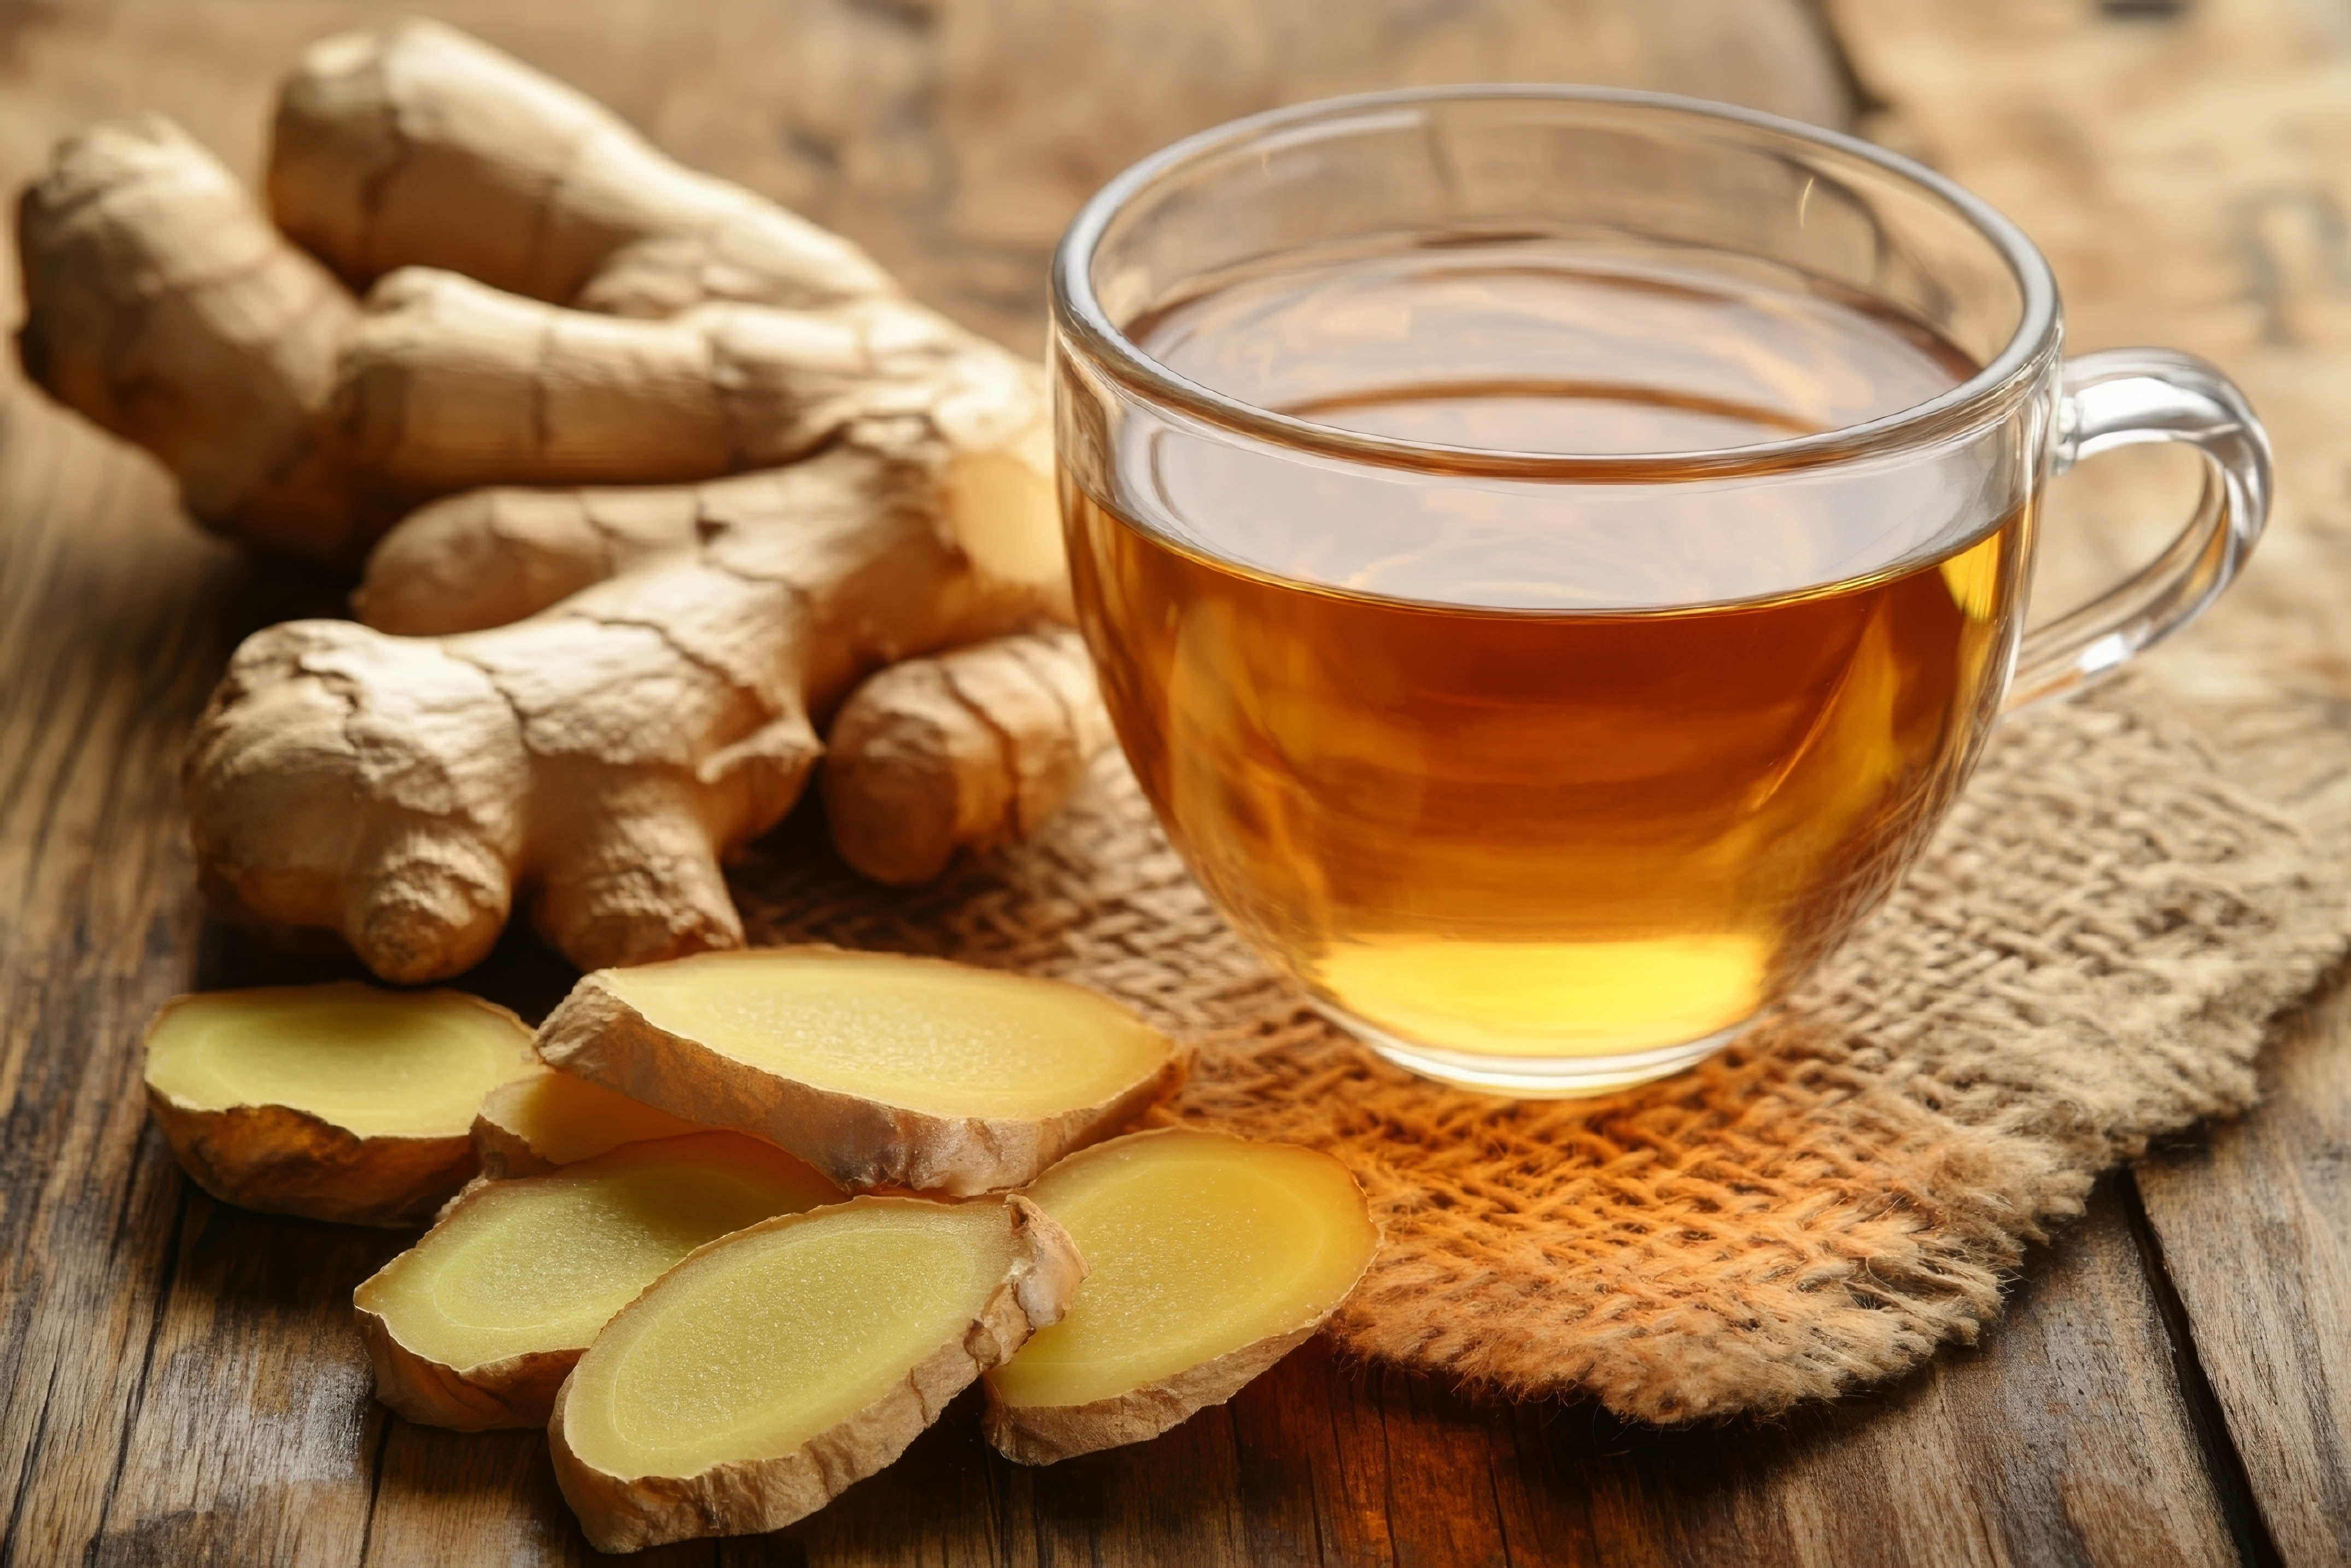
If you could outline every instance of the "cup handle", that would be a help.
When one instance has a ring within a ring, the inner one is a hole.
[[[2105,675],[2199,616],[2236,576],[2265,528],[2271,496],[2271,456],[2267,435],[2241,392],[2212,365],[2193,356],[2170,350],[2135,349],[2091,353],[2068,361],[2063,369],[2051,476],[2099,452],[2138,443],[2185,442],[2197,447],[2207,463],[2202,494],[2189,522],[2156,559],[2105,593],[2024,635],[2004,704],[2008,712],[2078,688]]]

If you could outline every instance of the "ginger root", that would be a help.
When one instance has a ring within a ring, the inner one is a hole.
[[[695,498],[705,541],[692,556],[608,580],[516,624],[441,638],[392,638],[344,622],[296,622],[258,632],[240,648],[191,737],[186,767],[193,841],[214,904],[257,925],[335,931],[379,976],[417,982],[470,967],[494,943],[521,887],[539,934],[578,965],[600,967],[741,944],[742,931],[718,865],[724,852],[768,830],[794,804],[822,749],[814,725],[864,672],[899,656],[1009,631],[1047,609],[1060,584],[1036,553],[951,535],[946,453],[923,427],[870,431],[800,465],[701,486]]]
[[[66,142],[19,203],[17,235],[26,311],[18,346],[29,377],[63,402],[156,454],[179,479],[192,515],[227,534],[328,564],[353,564],[409,503],[463,483],[464,432],[445,472],[396,440],[404,414],[433,426],[496,408],[547,333],[563,339],[548,373],[520,390],[588,391],[603,426],[548,422],[564,440],[630,434],[628,413],[712,404],[721,367],[632,362],[630,352],[665,335],[659,323],[609,321],[592,311],[653,318],[725,299],[804,310],[862,304],[980,350],[987,347],[910,306],[896,306],[894,284],[855,246],[739,188],[678,167],[599,106],[451,28],[420,21],[315,45],[282,86],[267,180],[273,213],[266,217],[212,156],[161,116],[100,126]],[[409,275],[362,312],[349,290],[404,267],[447,268]],[[372,472],[349,450],[349,424],[362,443],[398,445],[392,472]],[[562,353],[601,332],[620,334],[616,359]],[[651,374],[663,385],[594,402],[599,386]],[[625,473],[622,481],[711,476],[730,470],[705,461],[694,472]],[[777,371],[752,351],[751,385]],[[578,442],[539,457],[558,468]],[[532,310],[531,300],[574,306],[570,312]]]
[[[1207,1406],[1224,1402],[1314,1333],[1339,1306],[1368,1266],[1380,1239],[1359,1185],[1341,1163],[1318,1151],[1174,1127],[1120,1137],[1070,1156],[1027,1189],[1026,1196],[1071,1232],[1092,1270],[1061,1322],[1039,1333],[1012,1359],[987,1374],[987,1436],[998,1451],[1020,1463],[1041,1464],[1158,1436]]]
[[[609,1322],[561,1387],[549,1432],[557,1480],[593,1546],[624,1552],[675,1540],[777,1530],[817,1511],[849,1486],[891,1463],[962,1389],[1062,1314],[1086,1268],[1065,1231],[1018,1196],[958,1205],[877,1197],[764,1222],[701,1249],[665,1274]]]
[[[903,885],[938,877],[957,852],[983,851],[1028,836],[1057,811],[1076,788],[1090,759],[1109,741],[1108,719],[1095,689],[1089,656],[1074,631],[1058,629],[997,639],[887,667],[858,687],[835,717],[820,781],[834,847],[850,866],[875,881]]]
[[[319,561],[355,560],[391,517],[365,514],[347,464],[319,438],[318,413],[332,392],[336,353],[358,318],[357,304],[322,266],[282,239],[218,162],[167,120],[149,116],[97,127],[60,145],[47,172],[20,194],[16,229],[26,314],[16,342],[26,377],[66,405],[155,455],[178,479],[183,503],[197,521],[277,551]]]
[[[423,1238],[356,1288],[353,1309],[372,1364],[378,1397],[413,1422],[468,1431],[546,1425],[560,1382],[611,1316],[695,1248],[765,1219],[839,1201],[842,1194],[809,1167],[769,1145],[729,1133],[705,1132],[630,1145],[545,1176],[477,1182],[444,1211]]]
[[[856,246],[737,186],[678,166],[600,105],[452,28],[414,20],[376,35],[339,36],[310,47],[281,89],[266,193],[279,227],[359,288],[403,266],[436,267],[530,298],[622,316],[660,317],[710,299],[812,308],[895,292],[895,285]]]
[[[817,736],[845,700],[856,716],[829,802],[852,861],[892,881],[935,873],[956,852],[1000,843],[1050,814],[1108,737],[1068,622],[1042,376],[999,349],[906,300],[856,247],[733,186],[679,169],[587,99],[442,26],[417,23],[318,45],[284,87],[268,179],[275,228],[201,148],[161,120],[99,127],[66,144],[20,204],[26,368],[53,395],[162,457],[197,518],[232,536],[333,564],[374,549],[355,605],[371,628],[318,621],[265,630],[241,648],[193,738],[186,779],[203,880],[222,912],[276,933],[332,932],[386,979],[429,981],[475,963],[521,898],[542,935],[585,968],[741,943],[717,862],[791,809],[824,749]],[[944,661],[893,680],[890,665],[935,653]]]
[[[204,993],[177,998],[160,1011],[146,1031],[145,1080],[152,1114],[187,1175],[214,1197],[245,1208],[347,1223],[391,1227],[422,1224],[475,1172],[470,1125],[485,1093],[535,1067],[529,1029],[505,1009],[455,992],[399,993],[339,981],[325,985]]]
[[[542,1025],[537,1049],[547,1062],[699,1124],[731,1127],[772,1140],[852,1190],[885,1186],[965,1196],[1028,1182],[1065,1153],[1119,1127],[1175,1086],[1186,1065],[1170,1041],[1104,998],[1073,985],[926,958],[807,946],[714,954],[587,975]]]

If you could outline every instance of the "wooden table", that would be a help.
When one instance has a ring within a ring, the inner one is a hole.
[[[2118,1563],[2351,1562],[2351,1001],[2330,996],[2279,1029],[2258,1113],[2157,1154],[2099,1187],[2086,1218],[2031,1260],[2001,1324],[1893,1387],[1775,1422],[1678,1432],[1627,1428],[1581,1405],[1495,1406],[1309,1346],[1233,1401],[1151,1444],[1032,1472],[994,1458],[966,1400],[893,1468],[804,1525],[767,1539],[674,1548],[646,1562],[956,1563]],[[47,406],[11,375],[0,378],[0,1333],[8,1375],[0,1421],[0,1563],[555,1563],[587,1557],[533,1434],[464,1437],[410,1427],[373,1406],[347,1301],[400,1239],[243,1215],[193,1190],[145,1122],[134,1040],[146,1016],[182,989],[316,975],[201,918],[174,778],[182,735],[236,638],[270,619],[334,611],[339,586],[242,558],[188,529],[153,467]],[[603,96],[684,156],[763,187],[859,236],[935,301],[1009,340],[1034,344],[1043,251],[1078,196],[1130,157],[1181,131],[1267,102],[1405,79],[1575,77],[1672,87],[1844,120],[1855,78],[1926,140],[1956,111],[1896,91],[1935,51],[1997,50],[1992,12],[2062,32],[2089,59],[2131,62],[2197,17],[2179,5],[1838,0],[1849,62],[1796,0],[1160,5],[811,0],[788,5],[477,0],[442,12]],[[256,164],[268,81],[302,39],[393,10],[360,0],[0,0],[0,178],[21,181],[57,134],[99,114],[163,109],[248,170]],[[2271,316],[2317,354],[2345,348],[2351,291],[2341,184],[2320,190],[2319,263],[2282,272]],[[544,1008],[569,977],[526,943],[511,943],[475,979],[526,1011]],[[2351,55],[2351,12],[2314,0],[2211,0],[2222,9],[2286,7]]]

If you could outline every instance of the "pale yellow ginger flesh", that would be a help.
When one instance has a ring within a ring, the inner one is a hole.
[[[147,1083],[185,1108],[220,1111],[240,1106],[282,1105],[301,1111],[360,1136],[447,1137],[465,1134],[486,1093],[528,1071],[528,1032],[511,1014],[458,992],[386,992],[352,981],[318,986],[204,993],[184,998],[169,1011],[147,1043]]]
[[[759,1221],[839,1200],[839,1190],[801,1162],[757,1140],[728,1133],[705,1132],[622,1147],[555,1174],[478,1185],[459,1200],[422,1240],[360,1286],[354,1296],[376,1365],[379,1396],[413,1420],[468,1429],[544,1424],[562,1373],[620,1308],[694,1249]]]
[[[705,1248],[674,1269],[608,1324],[564,1385],[550,1431],[558,1479],[596,1546],[622,1551],[686,1537],[779,1529],[893,1459],[961,1388],[1061,1313],[1084,1269],[1061,1229],[1018,1197],[956,1205],[878,1197],[768,1222]]]
[[[1085,1107],[1113,1096],[1160,1069],[1170,1052],[1166,1040],[1109,1000],[1078,987],[999,971],[881,954],[805,948],[699,958],[610,972],[612,989],[660,1028],[692,1039],[759,1071],[825,1089],[943,1116],[1037,1117]]]
[[[730,1126],[772,1139],[846,1186],[967,1194],[1020,1185],[1067,1152],[1120,1127],[1178,1080],[1183,1063],[1170,1041],[1106,998],[1068,984],[930,959],[811,946],[721,953],[589,975],[545,1022],[538,1048],[549,1063],[701,1124]]]
[[[151,1112],[189,1176],[214,1196],[243,1207],[343,1222],[395,1226],[420,1223],[475,1172],[470,1131],[475,1110],[491,1088],[533,1071],[529,1030],[508,1011],[453,992],[398,993],[342,982],[320,986],[207,993],[177,998],[151,1023],[146,1042],[146,1082]]]
[[[1204,1406],[1223,1401],[1315,1330],[1344,1299],[1369,1262],[1379,1239],[1360,1187],[1343,1165],[1321,1152],[1188,1129],[1164,1129],[1117,1139],[1066,1158],[1028,1189],[1028,1196],[1070,1230],[1092,1270],[1063,1322],[1040,1333],[1010,1362],[987,1375],[990,1438],[1013,1458],[1037,1463],[1156,1435]]]
[[[695,1474],[728,1460],[782,1456],[876,1402],[920,1360],[963,1333],[1009,1262],[1008,1236],[991,1206],[937,1206],[880,1216],[849,1213],[777,1230],[731,1249],[666,1287],[615,1334],[607,1354],[581,1372],[566,1411],[566,1438],[578,1458],[624,1479]]]
[[[360,1303],[381,1313],[409,1349],[452,1367],[467,1368],[528,1352],[586,1348],[610,1316],[694,1248],[768,1218],[839,1200],[840,1192],[799,1161],[739,1134],[705,1133],[618,1150],[563,1172],[478,1187],[423,1239],[360,1287]]]
[[[494,1176],[531,1175],[588,1160],[626,1145],[676,1136],[703,1130],[691,1123],[570,1074],[544,1070],[496,1087],[483,1101],[473,1124],[473,1137],[485,1174]]]

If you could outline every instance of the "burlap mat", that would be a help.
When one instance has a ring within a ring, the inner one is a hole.
[[[2080,1209],[2094,1176],[2167,1130],[2249,1104],[2264,1020],[2309,988],[2346,946],[2336,854],[2286,811],[2232,785],[2207,743],[2144,687],[2113,689],[2009,721],[1936,844],[1899,893],[1801,998],[1697,1071],[1604,1101],[1510,1103],[1427,1083],[1386,1065],[1310,1012],[1243,947],[1180,867],[1115,756],[1040,841],[913,895],[877,891],[838,868],[806,824],[759,848],[736,879],[756,940],[812,939],[940,954],[1080,980],[1120,998],[1199,1048],[1193,1080],[1160,1117],[1328,1148],[1359,1174],[1386,1229],[1384,1249],[1333,1329],[1350,1350],[1523,1394],[1588,1393],[1619,1414],[1662,1422],[1783,1407],[1908,1369],[1943,1341],[1975,1337],[2027,1245]]]

